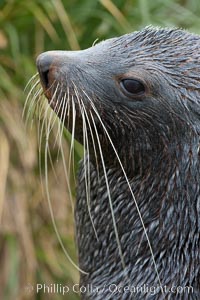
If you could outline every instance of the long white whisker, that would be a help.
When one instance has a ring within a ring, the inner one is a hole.
[[[84,274],[88,274],[77,266],[71,258],[66,250],[61,238],[60,233],[59,235],[58,229],[56,224],[52,207],[49,191],[48,184],[48,163],[47,159],[48,155],[48,149],[49,129],[48,127],[46,135],[45,152],[45,184],[47,197],[50,213],[54,229],[59,242],[64,253],[67,258],[74,267],[80,272]]]
[[[63,165],[65,176],[66,181],[69,194],[70,201],[72,209],[73,213],[74,211],[74,205],[73,200],[72,193],[69,180],[69,170],[68,172],[65,159],[64,150],[63,152],[62,138],[61,133],[62,133],[59,129],[58,133],[59,135],[58,137],[61,142],[59,147],[63,163]],[[73,123],[75,123],[75,120],[72,120]],[[68,106],[70,106],[69,104],[68,102]],[[75,115],[72,116],[75,117]]]
[[[90,204],[90,162],[89,155],[90,157],[89,151],[89,147],[87,129],[85,117],[85,115],[89,126],[90,133],[91,133],[94,150],[94,151],[96,155],[96,146],[95,146],[93,134],[88,116],[82,100],[79,96],[76,86],[74,82],[72,82],[74,86],[74,89],[77,100],[83,121],[83,142],[84,156],[83,154],[84,159],[85,181],[86,193],[87,201],[88,211],[92,225],[93,228],[95,233],[96,239],[99,240],[98,237],[97,233],[93,220],[91,213]],[[88,153],[87,166],[87,170],[86,167],[86,153]],[[99,172],[97,170],[98,177],[98,181],[99,179]],[[97,167],[98,169],[98,164]],[[86,144],[85,142],[86,140]]]
[[[90,203],[91,202],[90,199],[90,156],[88,139],[87,128],[84,112],[79,102],[83,123],[83,136],[84,162],[84,171],[86,194],[87,204],[89,216],[91,221],[94,232],[97,240],[99,240],[92,216],[91,212]],[[88,157],[86,161],[86,159],[87,155]]]
[[[28,87],[31,83],[33,81],[35,81],[33,80],[37,77],[39,77],[39,73],[37,71],[37,73],[33,75],[27,83],[25,87],[23,92],[25,93]]]
[[[31,100],[31,102],[29,106],[25,121],[25,127],[27,127],[28,119],[29,121],[31,113],[33,109],[33,107],[36,103],[37,105],[37,98],[39,99],[41,97],[42,93],[42,88],[40,88],[35,94]],[[25,110],[25,105],[23,110],[22,117],[23,118],[24,118]],[[26,104],[27,106],[28,101]],[[27,98],[28,100],[28,95]]]
[[[64,97],[63,95],[61,102],[62,102],[62,109],[60,118],[58,126],[58,132],[61,132],[59,133],[61,134],[57,133],[56,140],[55,138],[56,142],[59,136],[60,138],[58,142],[59,145],[61,145],[62,141],[63,123],[64,125],[65,115],[66,107],[68,104],[66,100],[66,93],[64,93]],[[58,155],[56,156],[59,156],[59,151],[58,149]]]
[[[99,180],[99,168],[98,159],[96,147],[94,136],[90,122],[85,106],[82,100],[81,98],[81,100],[82,106],[86,117],[90,132],[92,141],[92,143],[94,151],[95,158],[97,170],[98,182]]]
[[[72,209],[73,212],[74,210],[74,206],[72,194],[69,179],[69,177],[65,161],[65,158],[62,143],[62,134],[61,130],[59,130],[57,132],[56,139],[59,139],[60,142],[59,147],[60,145],[59,149],[61,153],[63,164],[63,165],[65,176],[66,181],[69,194],[70,201]],[[62,106],[64,107],[66,103],[66,93],[62,98],[60,102],[59,99],[56,100],[56,104],[54,108],[54,111],[52,109],[52,113],[53,115],[55,110],[56,114],[59,114],[60,110]],[[56,96],[59,85],[57,85],[57,87],[55,91],[51,101],[49,105],[51,105],[52,99],[54,102],[54,99]],[[52,123],[50,128],[49,129],[49,133],[50,133],[57,119],[57,116],[56,116]],[[66,107],[64,112],[63,108],[61,114],[66,117],[66,113],[67,107]],[[62,91],[58,97],[59,98],[62,94]],[[59,107],[58,105],[59,102]],[[68,105],[69,107],[69,104]]]
[[[47,117],[48,111],[50,108],[52,103],[55,101],[57,92],[59,85],[58,83],[57,86],[53,95],[51,99],[44,112],[42,125],[41,126],[41,131],[43,131],[44,124],[45,120]],[[39,147],[41,150],[41,139],[40,137],[39,143]],[[52,120],[53,111],[52,109],[50,117]],[[54,124],[53,124],[50,129],[50,133],[51,132],[51,128],[52,128]],[[55,107],[57,107],[57,103],[58,104],[56,100],[56,104]],[[44,105],[41,109],[42,110],[44,109]],[[39,118],[41,118],[41,115],[39,115]],[[46,102],[45,103],[46,105]],[[42,111],[41,112],[42,114]],[[39,136],[39,133],[38,134]]]
[[[119,253],[121,260],[123,268],[125,269],[125,264],[123,255],[121,245],[117,228],[116,223],[113,207],[112,202],[110,191],[109,184],[106,171],[106,167],[105,166],[103,154],[100,141],[99,138],[98,133],[93,116],[91,111],[90,110],[90,114],[93,124],[96,135],[98,145],[101,159],[104,175],[105,178],[108,195],[109,202],[112,219],[113,224],[114,228],[115,235],[118,247]]]
[[[90,132],[92,141],[96,163],[97,170],[98,182],[99,180],[99,170],[97,154],[95,141],[93,133],[90,122],[87,112],[85,108],[84,101],[83,103],[82,98],[80,98],[80,102],[79,101],[79,96],[78,91],[74,82],[72,80],[72,82],[74,86],[75,96],[76,94],[77,100],[79,103],[79,106],[83,108],[84,112],[84,113],[86,117]],[[80,103],[81,102],[81,105]]]
[[[148,235],[145,225],[143,221],[141,213],[133,192],[131,186],[124,168],[122,163],[120,159],[116,149],[105,126],[102,121],[96,108],[88,95],[83,91],[87,98],[90,102],[93,109],[103,128],[108,138],[113,149],[118,160],[120,166],[124,175],[125,179],[127,183],[132,196],[134,202],[144,231],[148,244],[151,254],[153,262],[157,276],[162,293],[163,293],[162,285],[159,274],[158,270],[154,256],[153,251]]]
[[[37,86],[38,85],[40,84],[40,80],[38,79],[33,85],[30,89],[27,95],[24,107],[22,114],[22,118],[24,115],[24,114],[26,107],[27,104],[30,99],[32,100],[31,96],[33,92]]]
[[[38,79],[31,88],[26,98],[24,106],[22,113],[22,119],[24,119],[24,116],[27,105],[30,98],[30,96],[35,88],[40,82],[39,79]],[[34,79],[39,75],[38,73],[34,75],[28,82],[24,90],[24,94],[26,90],[29,85],[33,80],[34,82]]]
[[[57,100],[59,102],[59,106],[56,110],[55,108],[54,110],[56,114],[55,115],[55,119],[54,121],[58,120],[57,121],[58,126],[56,135],[54,144],[54,148],[57,143],[59,144],[60,140],[59,141],[60,135],[60,131],[61,133],[60,127],[61,129],[62,120],[64,109],[64,96],[63,98],[62,93],[61,91],[60,96]],[[57,158],[59,155],[59,149],[58,147],[58,151]],[[61,111],[61,116],[60,114]],[[59,118],[57,117],[60,116]]]
[[[55,93],[56,101],[56,103],[53,109],[52,108],[53,113],[54,111],[53,116],[55,118],[51,118],[53,119],[51,123],[50,132],[51,132],[54,127],[57,121],[58,123],[59,121],[59,120],[58,116],[60,112],[62,105],[62,103],[63,99],[61,93],[57,96]],[[57,134],[55,140],[53,148],[54,147],[55,147],[57,140]],[[59,88],[61,87],[59,86],[58,86]]]
[[[49,136],[53,128],[52,122],[53,114],[54,116],[54,112],[55,111],[51,110],[49,118],[47,114],[47,119],[49,119],[48,122],[48,134]],[[48,155],[50,160],[50,164],[52,168],[53,172],[54,175],[57,182],[58,182],[58,178],[56,174],[55,168],[54,167],[52,158],[51,153],[49,146],[48,147]]]
[[[26,121],[30,118],[29,115],[30,115],[32,110],[34,109],[31,109],[35,106],[37,106],[38,102],[41,97],[43,93],[43,89],[41,88],[39,89],[38,89],[32,98],[31,103],[30,101],[29,109],[28,109]]]
[[[72,210],[74,213],[74,206],[72,194],[70,186],[69,177],[69,173],[68,173],[65,161],[65,158],[62,144],[61,142],[60,149],[60,150],[62,158],[64,170],[65,176],[66,181],[68,190],[69,192],[69,196],[71,204]]]
[[[65,109],[62,122],[61,134],[61,138],[62,137],[64,129],[65,122],[66,118],[67,108],[70,104],[69,103],[69,89],[68,87],[68,91],[67,95],[65,92],[64,97],[64,103]]]
[[[69,158],[69,162],[68,169],[70,173],[71,165],[71,161],[73,158],[73,167],[74,165],[74,154],[73,157],[72,159],[72,152],[75,153],[73,152],[74,150],[74,144],[75,128],[76,112],[75,106],[73,98],[73,95],[72,98],[72,102],[71,100],[72,106],[72,127],[71,140],[70,147]],[[74,168],[73,170],[73,175],[74,173]]]

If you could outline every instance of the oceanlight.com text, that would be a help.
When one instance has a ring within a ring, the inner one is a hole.
[[[101,286],[96,286],[91,284],[85,285],[73,284],[75,285],[70,286],[58,283],[44,284],[46,283],[38,283],[34,286],[30,284],[26,286],[28,290],[35,293],[54,294],[59,294],[64,295],[69,293],[82,294],[91,294],[95,295],[104,294],[106,295],[129,294],[133,295],[136,294],[146,295],[144,294],[154,295],[162,293],[167,294],[171,293],[172,294],[193,294],[193,286],[170,286],[172,287],[165,286],[159,287],[161,286],[151,286],[147,284],[140,286],[126,285],[122,286],[114,283],[108,284]]]

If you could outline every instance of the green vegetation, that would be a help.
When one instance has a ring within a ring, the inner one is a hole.
[[[34,1],[20,0],[0,0],[0,225],[0,299],[48,299],[78,299],[78,295],[74,293],[68,293],[64,296],[58,293],[35,293],[36,283],[71,285],[78,282],[78,272],[66,258],[61,248],[52,225],[49,209],[44,191],[45,181],[43,159],[41,166],[41,179],[38,164],[38,149],[37,128],[34,124],[26,130],[22,118],[22,112],[25,99],[24,88],[31,76],[36,73],[35,59],[38,54],[46,50],[61,49],[82,49],[91,46],[96,39],[100,40],[136,30],[150,24],[158,26],[178,26],[200,34],[200,1],[194,0],[165,1],[157,0],[153,1],[143,0],[66,0],[38,0]],[[52,141],[52,158],[57,177],[55,177],[53,168],[49,167],[48,179],[53,209],[57,225],[64,244],[72,259],[76,261],[73,226],[73,215],[67,190],[64,175],[62,159],[57,160],[57,154],[58,146],[54,147]],[[64,150],[67,158],[69,150],[66,137],[63,143]],[[80,157],[80,146],[76,146],[76,163]],[[44,157],[44,149],[40,154]]]

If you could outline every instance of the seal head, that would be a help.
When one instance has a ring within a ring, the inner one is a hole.
[[[200,37],[182,30],[174,29],[157,29],[149,27],[143,30],[104,41],[88,49],[80,51],[52,51],[41,54],[36,61],[44,92],[54,110],[59,101],[63,106],[70,105],[76,112],[75,138],[82,142],[87,138],[88,155],[81,164],[77,184],[76,225],[80,267],[89,274],[81,274],[81,282],[84,286],[88,284],[98,287],[83,294],[81,299],[199,299],[200,293],[200,128]],[[73,123],[72,108],[70,113],[61,118],[61,111],[56,111],[66,126]],[[171,292],[174,286],[193,287],[181,294],[177,291]],[[90,197],[89,206],[87,200],[89,188]],[[145,291],[140,288],[145,285],[149,287]],[[89,185],[86,184],[85,177],[88,178]],[[154,288],[155,293],[150,291],[150,287]],[[110,288],[113,283],[117,289]],[[160,284],[167,289],[161,289]]]

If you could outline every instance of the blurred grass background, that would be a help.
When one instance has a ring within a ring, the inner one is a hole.
[[[12,300],[19,299],[69,299],[74,300],[79,298],[77,294],[69,293],[64,296],[58,294],[36,293],[31,287],[38,283],[72,285],[78,282],[78,273],[66,258],[58,242],[53,228],[48,206],[39,177],[37,135],[35,126],[26,130],[22,118],[22,112],[25,99],[24,88],[31,76],[36,73],[35,59],[38,54],[46,50],[63,49],[82,49],[91,46],[96,39],[100,40],[136,30],[150,24],[161,26],[176,26],[188,29],[193,32],[200,33],[200,0],[167,0],[163,1],[159,0],[150,1],[146,0],[55,0],[37,0],[33,1],[21,0],[0,1],[0,267],[0,299]],[[49,172],[49,182],[51,198],[56,221],[64,244],[71,257],[76,261],[76,254],[73,231],[73,218],[65,182],[62,161],[56,161],[57,148],[53,147],[52,154],[55,169],[59,180],[56,179],[51,168]],[[67,158],[68,150],[68,142],[64,140],[64,148]],[[42,164],[42,180],[44,183],[44,164]],[[76,162],[81,157],[77,153]]]

